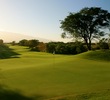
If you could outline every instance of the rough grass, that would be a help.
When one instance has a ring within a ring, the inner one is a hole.
[[[109,92],[110,86],[110,64],[109,62],[93,60],[83,58],[81,57],[87,54],[82,54],[74,56],[62,55],[54,55],[46,53],[34,52],[30,52],[26,47],[16,46],[11,46],[11,48],[15,50],[13,51],[19,53],[19,58],[14,58],[10,59],[0,60],[1,75],[1,83],[6,85],[12,89],[15,90],[17,89],[23,93],[23,95],[32,96],[40,96],[40,98],[38,99],[38,98],[35,100],[84,100],[109,100],[110,94],[109,96],[110,90]]]

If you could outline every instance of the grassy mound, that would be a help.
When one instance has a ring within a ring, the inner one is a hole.
[[[3,59],[13,57],[16,55],[18,55],[18,53],[12,51],[14,50],[11,49],[7,46],[3,44],[1,45],[0,46],[0,59]]]
[[[100,50],[96,51],[90,51],[85,53],[81,55],[82,57],[87,59],[94,60],[108,61],[110,61],[110,50]]]

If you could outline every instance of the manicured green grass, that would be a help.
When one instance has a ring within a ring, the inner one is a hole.
[[[106,61],[110,61],[110,50],[98,50],[94,51],[90,51],[81,55],[83,58],[94,60]]]
[[[46,53],[34,52],[30,52],[26,47],[16,46],[11,46],[11,48],[15,50],[18,54],[18,58],[14,58],[2,60],[0,60],[1,76],[1,83],[7,85],[10,89],[17,90],[21,91],[24,95],[30,96],[34,95],[35,96],[39,96],[41,100],[46,100],[44,99],[53,100],[104,100],[103,98],[107,98],[106,100],[109,100],[110,94],[109,96],[110,90],[109,92],[110,86],[110,64],[109,62],[87,59],[83,58],[84,54],[77,55],[73,56],[69,55],[55,55]],[[86,97],[86,96],[90,98],[88,99]],[[38,100],[38,99],[39,98],[35,99]]]

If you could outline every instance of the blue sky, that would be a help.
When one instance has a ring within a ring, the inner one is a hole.
[[[92,6],[102,7],[102,9],[108,10],[110,13],[110,0],[0,0],[0,31],[10,32],[23,34],[32,36],[44,38],[52,40],[61,41],[66,41],[63,39],[61,39],[61,35],[62,31],[60,28],[60,20],[63,20],[69,13],[70,12],[76,12],[85,7],[94,7]]]

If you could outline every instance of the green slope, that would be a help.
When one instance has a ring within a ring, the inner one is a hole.
[[[15,55],[19,55],[17,54],[19,53],[13,52],[14,51],[7,46],[3,44],[1,45],[0,43],[0,59],[4,59],[14,57],[18,57]]]
[[[6,85],[10,88],[16,90],[16,89],[20,91],[25,95],[30,96],[34,95],[34,97],[39,96],[41,100],[46,99],[51,100],[96,100],[102,100],[97,98],[106,98],[110,97],[109,93],[110,93],[108,90],[110,89],[110,64],[109,62],[105,62],[93,60],[85,59],[81,57],[85,54],[73,56],[63,55],[54,55],[46,53],[33,52],[29,52],[29,50],[25,47],[15,46],[11,46],[11,48],[15,50],[13,51],[19,53],[19,58],[14,58],[10,59],[0,60],[1,76],[4,78],[1,78],[1,83],[5,84]],[[86,99],[86,96],[91,98],[87,99]],[[92,95],[91,94],[97,94],[95,95],[90,96]],[[107,95],[103,95],[106,94],[107,92]],[[38,100],[38,99],[39,98],[35,99]]]
[[[82,54],[81,56],[84,58],[92,60],[106,61],[110,61],[110,50],[98,50],[96,51],[90,51]]]

